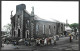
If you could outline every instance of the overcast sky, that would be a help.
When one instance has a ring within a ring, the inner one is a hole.
[[[24,1],[26,2],[22,1],[2,1],[1,10],[2,8],[1,13],[2,11],[1,16],[1,21],[2,25],[1,23],[2,27],[7,24],[10,23],[11,23],[10,17],[11,13],[11,10],[13,10],[13,16],[15,14],[16,10],[16,5],[23,4],[27,5],[26,6],[26,9],[30,14],[32,9],[31,7],[34,6],[34,14],[42,18],[50,20],[53,19],[58,20],[58,21],[66,23],[66,19],[67,19],[69,24],[76,23],[78,23],[79,17],[79,2],[77,1]]]

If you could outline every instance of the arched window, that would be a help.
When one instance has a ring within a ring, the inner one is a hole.
[[[20,24],[20,19],[18,14],[18,27]]]
[[[49,34],[51,34],[51,26],[49,24]]]
[[[26,30],[26,38],[29,38],[29,30]]]
[[[39,30],[39,25],[36,25],[36,34],[38,34]]]
[[[29,20],[27,20],[27,24],[29,27]]]
[[[19,14],[18,17],[19,19]]]
[[[45,25],[43,25],[43,34],[45,34]]]
[[[55,30],[55,25],[54,28]]]

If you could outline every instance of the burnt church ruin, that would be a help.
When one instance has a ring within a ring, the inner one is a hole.
[[[26,5],[24,4],[19,4],[21,5],[17,5],[16,8],[16,14],[13,16],[11,11],[11,21],[12,27],[11,31],[12,37],[13,37],[28,38],[26,39],[31,38],[40,38],[47,37],[51,37],[55,35],[57,35],[63,33],[65,26],[64,24],[60,22],[55,20],[51,21],[40,18],[36,15],[34,15],[34,7],[32,7],[32,9],[31,14],[27,12],[29,11],[26,10]]]

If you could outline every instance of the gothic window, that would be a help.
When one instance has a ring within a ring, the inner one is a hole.
[[[43,25],[43,34],[45,34],[45,25]]]
[[[26,38],[29,38],[29,30],[26,30]]]
[[[63,31],[63,24],[61,24],[61,31]]]
[[[18,27],[20,24],[20,18],[18,14]]]
[[[19,14],[18,17],[19,19]]]
[[[63,31],[63,28],[61,26],[61,31]]]
[[[50,26],[49,24],[49,28],[50,30]]]
[[[14,23],[14,28],[15,26],[15,21]]]
[[[40,30],[39,29],[39,25],[36,26],[36,31]]]
[[[29,27],[29,20],[27,20],[27,24]]]
[[[18,29],[18,37],[20,37],[20,29]]]
[[[27,22],[26,24],[26,29],[27,27]]]
[[[33,23],[31,23],[31,37],[33,37]]]
[[[55,30],[55,25],[54,28]]]
[[[36,25],[36,31],[38,35],[39,29],[39,25]]]
[[[51,26],[49,24],[49,34],[51,34]]]

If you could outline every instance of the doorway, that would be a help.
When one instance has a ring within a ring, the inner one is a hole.
[[[26,33],[26,38],[29,38],[29,30],[27,30]]]
[[[20,37],[20,29],[18,29],[18,37]]]

